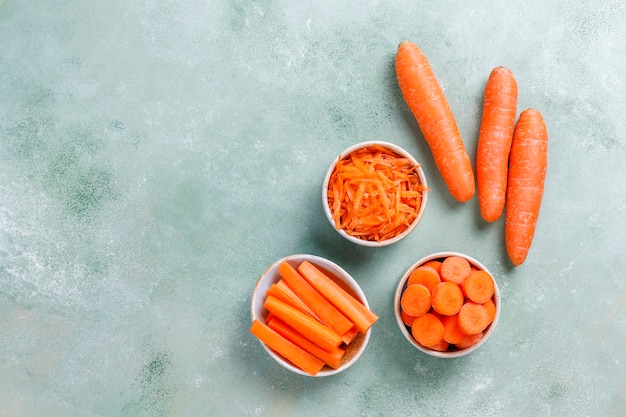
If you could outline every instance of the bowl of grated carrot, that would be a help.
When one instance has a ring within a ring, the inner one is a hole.
[[[416,348],[432,356],[443,358],[454,358],[466,355],[474,351],[484,344],[494,332],[499,319],[501,303],[499,289],[493,276],[484,265],[472,257],[456,252],[439,252],[420,259],[408,269],[398,284],[394,297],[394,310],[397,323],[405,338]]]
[[[395,144],[381,141],[368,141],[356,144],[346,149],[332,162],[325,175],[322,190],[322,201],[325,214],[333,228],[342,236],[353,243],[370,247],[382,247],[398,242],[410,234],[415,228],[423,216],[427,204],[428,190],[426,178],[420,165],[410,153]]]
[[[314,255],[296,254],[279,259],[266,269],[256,283],[252,296],[250,333],[258,339],[262,346],[273,359],[288,370],[306,376],[321,377],[337,374],[352,366],[362,355],[370,339],[371,328],[379,317],[370,309],[365,295],[355,280],[342,268],[329,260]]]

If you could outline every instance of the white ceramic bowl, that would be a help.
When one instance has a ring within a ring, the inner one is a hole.
[[[426,178],[421,166],[412,155],[402,148],[394,144],[382,141],[366,141],[354,145],[346,149],[333,161],[328,169],[324,178],[322,190],[322,203],[325,214],[332,227],[342,236],[346,239],[359,245],[371,247],[381,247],[393,244],[401,240],[410,234],[421,220],[427,204],[428,191]],[[328,184],[338,161],[344,158],[354,151],[371,145],[377,145],[385,147],[402,156],[407,158],[416,166],[419,179],[425,190],[423,191],[421,204],[416,217],[410,226],[401,234],[393,238],[381,241],[375,241],[362,239],[351,235],[344,230],[336,229],[331,210],[328,203]]]
[[[336,264],[324,258],[312,255],[302,254],[298,254],[285,257],[275,262],[265,270],[257,282],[252,295],[251,308],[251,320],[257,319],[264,323],[268,312],[264,307],[267,289],[281,278],[277,269],[281,263],[286,261],[295,268],[303,261],[307,260],[337,280],[349,292],[362,302],[365,306],[370,308],[365,295],[357,283],[346,271]],[[371,333],[371,329],[364,333],[359,333],[346,349],[342,364],[337,370],[326,366],[315,376],[320,377],[329,376],[342,372],[354,364],[364,352],[369,341]],[[307,376],[311,376],[289,362],[262,343],[263,347],[274,360],[290,371]]]
[[[405,338],[416,348],[425,353],[435,357],[444,358],[457,358],[468,354],[480,348],[489,338],[495,330],[499,319],[501,307],[501,301],[500,294],[496,280],[494,279],[494,294],[493,298],[496,309],[495,317],[491,323],[484,332],[483,337],[475,344],[467,348],[459,350],[439,351],[423,346],[414,339],[409,329],[404,323],[402,319],[400,305],[401,298],[403,293],[406,288],[407,281],[413,270],[429,261],[441,259],[451,256],[459,256],[468,260],[473,267],[486,272],[493,276],[484,265],[477,260],[467,255],[456,252],[438,252],[425,257],[414,263],[406,272],[400,281],[396,289],[394,297],[394,312],[397,324]]]

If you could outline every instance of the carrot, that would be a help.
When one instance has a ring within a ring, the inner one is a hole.
[[[329,179],[327,197],[329,206],[336,228],[356,238],[371,241],[383,241],[397,236],[406,230],[416,218],[422,203],[422,194],[425,189],[418,176],[417,167],[410,160],[399,155],[390,149],[379,145],[372,145],[354,151],[338,161]]]
[[[487,310],[489,314],[489,319],[491,323],[495,318],[496,314],[496,307],[494,302],[492,298],[486,302],[482,304]]]
[[[461,342],[467,335],[460,329],[458,322],[458,316],[457,314],[449,316],[442,316],[441,320],[445,330],[443,338],[447,343],[454,344]]]
[[[251,325],[250,332],[266,345],[299,368],[313,376],[317,374],[324,366],[324,361],[312,355],[288,340],[272,329],[258,320],[255,319]]]
[[[282,262],[278,268],[278,272],[287,285],[312,311],[319,320],[328,326],[341,336],[353,327],[353,323],[349,320],[333,305],[316,290],[296,269],[286,262]]]
[[[481,304],[477,304],[472,302],[468,302],[463,305],[458,314],[458,323],[461,330],[468,335],[480,333],[487,328],[490,323],[490,316],[488,310]]]
[[[526,109],[520,115],[514,132],[510,155],[506,202],[505,227],[505,240],[507,252],[514,266],[520,266],[526,258],[530,249],[535,232],[542,199],[547,168],[548,134],[544,121],[540,112],[534,109]]]
[[[431,293],[435,286],[440,283],[440,278],[439,274],[436,270],[431,267],[427,266],[421,266],[412,271],[407,280],[407,287],[416,284],[421,284],[425,286]]]
[[[431,300],[433,310],[442,315],[452,315],[457,314],[463,305],[464,301],[464,297],[461,289],[458,284],[448,281],[442,282],[436,286],[433,292]]]
[[[405,325],[410,327],[411,326],[413,321],[416,317],[412,316],[408,314],[403,310],[402,309],[400,310],[401,318],[402,320]]]
[[[328,327],[292,306],[279,300],[274,297],[270,296],[265,299],[264,307],[273,314],[296,330],[309,340],[320,347],[329,351],[338,347],[342,342],[341,336]]]
[[[475,178],[467,151],[463,142],[454,116],[442,89],[437,80],[428,60],[418,46],[411,42],[403,41],[398,48],[395,63],[397,80],[404,99],[416,120],[430,149],[436,165],[452,196],[459,202],[465,202],[471,199],[475,191]]]
[[[424,315],[431,309],[431,294],[428,288],[421,284],[414,284],[407,287],[403,293],[401,299],[401,309],[411,316],[418,317]]]
[[[488,79],[485,89],[482,116],[477,146],[476,165],[476,175],[480,213],[484,220],[492,222],[499,218],[504,208],[507,185],[508,163],[516,117],[518,93],[517,83],[511,69],[500,66],[493,69]]]
[[[434,259],[427,262],[422,265],[423,266],[431,267],[439,273],[442,262],[442,261]]]
[[[436,345],[442,341],[445,329],[440,319],[433,314],[428,313],[415,319],[411,328],[412,335],[417,342],[424,346],[429,347]]]
[[[468,260],[460,256],[449,256],[443,260],[440,271],[442,281],[446,281],[453,282],[460,285],[471,273],[471,265]]]
[[[455,346],[459,349],[465,349],[470,347],[474,345],[480,341],[484,335],[484,333],[481,333],[483,332],[471,335],[467,335],[462,341],[455,344]]]
[[[429,346],[430,349],[442,352],[444,352],[448,351],[449,347],[450,344],[446,341],[442,339],[440,342],[432,346]]]
[[[478,270],[471,273],[463,282],[461,286],[466,297],[472,301],[481,304],[486,302],[491,299],[494,293],[494,287],[495,287],[493,278],[487,272]]]
[[[285,281],[281,277],[281,279],[271,286],[270,288],[275,285],[275,291],[268,291],[267,296],[276,294],[278,298],[296,307],[320,321],[322,321],[319,318],[303,300],[287,285]]]
[[[338,369],[346,351],[339,347],[330,351],[324,350],[304,337],[298,332],[292,328],[283,321],[275,317],[268,322],[268,326],[287,339],[301,348],[322,360],[329,366],[334,369]]]
[[[314,287],[353,323],[359,331],[365,332],[378,320],[378,316],[342,288],[327,275],[308,261],[304,261],[298,266],[298,270],[307,281]]]

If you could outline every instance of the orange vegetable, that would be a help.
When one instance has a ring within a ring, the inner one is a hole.
[[[427,313],[431,307],[431,294],[428,288],[421,284],[414,284],[407,287],[403,293],[401,299],[401,307],[404,312],[414,317],[418,317]]]
[[[468,302],[463,305],[458,314],[458,320],[459,328],[465,333],[469,335],[475,334],[483,332],[491,322],[489,313],[485,307],[481,304],[477,304],[472,302]]]
[[[472,272],[471,265],[465,258],[458,256],[450,256],[443,260],[440,271],[442,281],[449,281],[460,285]]]
[[[265,299],[264,307],[270,312],[296,330],[306,338],[320,347],[329,351],[338,347],[342,342],[341,336],[328,327],[292,306],[279,300],[274,297],[270,296]]]
[[[425,266],[430,267],[437,271],[439,274],[442,261],[438,260],[430,260],[423,264],[422,266]]]
[[[456,346],[459,349],[465,349],[470,347],[474,345],[483,338],[484,334],[483,332],[471,335],[467,335],[462,341],[457,343]]]
[[[266,295],[274,295],[278,298],[296,307],[320,321],[321,321],[317,316],[309,307],[298,295],[294,293],[292,289],[291,289],[282,278],[271,286]],[[272,287],[275,287],[275,291],[271,291]]]
[[[272,329],[258,320],[254,320],[249,331],[267,346],[304,371],[314,376],[322,369],[325,363],[320,359],[309,353],[288,340]]]
[[[402,320],[405,325],[410,327],[411,326],[413,321],[416,317],[412,316],[408,314],[403,310],[401,308],[401,312],[400,310]]]
[[[495,319],[496,313],[496,307],[494,302],[492,298],[486,302],[482,304],[487,310],[489,314],[489,319],[491,323]]]
[[[517,83],[510,69],[503,67],[496,67],[492,71],[486,84],[481,122],[478,140],[476,162],[476,175],[480,213],[484,220],[492,222],[499,218],[503,210],[506,196],[509,156],[515,123],[517,107],[518,91]]]
[[[411,332],[416,341],[422,345],[428,347],[434,346],[441,342],[443,339],[445,329],[440,319],[433,314],[428,313],[415,319],[411,327]]]
[[[495,288],[494,280],[487,272],[478,270],[471,273],[470,276],[465,279],[461,285],[464,293],[467,298],[476,303],[485,303],[492,298]]]
[[[456,344],[462,341],[467,335],[460,328],[458,322],[458,314],[448,316],[442,316],[441,319],[445,329],[443,339],[447,342],[451,344]]]
[[[304,261],[298,266],[298,270],[307,281],[314,287],[353,323],[359,331],[365,332],[378,320],[378,316],[336,283],[326,274],[308,261]]]
[[[421,206],[423,187],[418,176],[417,168],[410,160],[399,155],[390,149],[377,145],[373,145],[356,150],[338,161],[330,177],[328,187],[328,204],[337,229],[343,230],[350,235],[367,241],[381,241],[390,239],[404,232],[415,220]]]
[[[407,281],[407,287],[416,284],[420,284],[425,286],[432,293],[434,287],[440,283],[440,276],[438,272],[431,267],[427,266],[421,266],[412,271]]]
[[[433,310],[442,315],[452,315],[457,314],[463,305],[464,301],[464,297],[461,289],[458,284],[449,281],[445,281],[436,286],[433,292],[431,300]]]
[[[547,169],[548,133],[541,113],[534,109],[526,109],[521,113],[515,128],[510,155],[506,202],[505,225],[505,240],[507,252],[512,262],[515,266],[521,265],[527,257],[534,236],[544,190],[544,185]]]
[[[266,324],[272,329],[290,341],[311,354],[322,360],[333,369],[338,369],[346,351],[339,347],[330,351],[325,350],[321,348],[307,339],[298,332],[289,326],[284,322],[278,318],[275,317]]]
[[[429,347],[430,349],[442,352],[445,352],[449,350],[450,344],[446,341],[442,339],[440,342],[434,345]]]
[[[280,275],[287,285],[313,312],[318,319],[331,328],[339,335],[343,335],[353,327],[353,323],[349,320],[333,305],[316,290],[296,269],[286,262],[282,262],[279,266],[278,269]]]
[[[475,179],[469,157],[462,139],[454,116],[442,89],[437,80],[428,60],[418,46],[408,41],[403,41],[398,47],[395,64],[397,80],[402,94],[407,105],[413,114],[430,148],[436,165],[452,196],[459,202],[465,202],[471,199],[475,191]]]

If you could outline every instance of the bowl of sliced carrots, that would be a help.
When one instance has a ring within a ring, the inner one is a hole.
[[[426,178],[420,165],[410,153],[395,144],[381,141],[368,141],[355,144],[342,152],[332,163],[328,169],[323,182],[322,199],[325,214],[331,224],[338,233],[349,241],[363,246],[378,247],[389,245],[400,241],[413,231],[423,216],[427,204],[428,190]]]
[[[396,321],[402,333],[411,344],[421,351],[433,356],[443,358],[454,358],[466,355],[474,351],[484,344],[494,332],[500,315],[500,294],[496,281],[486,267],[474,258],[457,252],[439,252],[420,259],[410,267],[399,282],[394,297],[394,305]]]
[[[334,375],[345,370],[354,364],[364,352],[370,338],[372,325],[379,319],[370,309],[365,295],[355,280],[343,268],[328,260],[314,255],[298,254],[285,257],[273,263],[259,278],[253,292],[251,306],[252,324],[250,330],[270,356],[283,367],[298,374],[317,377]]]

